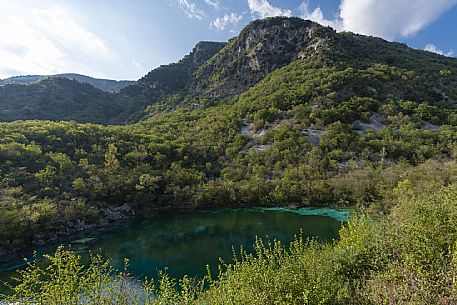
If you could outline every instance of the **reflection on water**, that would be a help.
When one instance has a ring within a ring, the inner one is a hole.
[[[147,219],[136,219],[110,230],[92,233],[72,243],[71,248],[86,256],[89,251],[102,253],[104,257],[109,258],[115,268],[121,269],[125,258],[130,258],[129,269],[131,273],[139,277],[157,275],[158,271],[167,268],[167,272],[173,276],[180,277],[186,274],[193,276],[200,276],[204,274],[208,263],[214,271],[221,257],[226,262],[231,260],[233,246],[237,251],[242,244],[248,251],[252,251],[252,245],[255,241],[256,236],[263,238],[278,239],[286,243],[302,231],[304,236],[313,236],[324,242],[337,238],[341,224],[347,217],[347,212],[324,209],[304,209],[293,211],[285,209],[238,209],[231,210],[190,211],[163,213]],[[0,265],[0,280],[6,280],[14,271],[18,264]]]

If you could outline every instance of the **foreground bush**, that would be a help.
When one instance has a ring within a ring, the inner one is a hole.
[[[276,241],[268,243],[257,240],[255,255],[243,251],[234,257],[234,264],[221,264],[218,276],[211,276],[211,270],[204,279],[193,281],[186,277],[177,282],[161,273],[158,283],[147,281],[141,284],[134,281],[124,272],[119,274],[109,268],[109,264],[98,256],[94,256],[89,267],[85,268],[76,254],[59,249],[54,256],[49,256],[50,265],[44,270],[33,264],[20,273],[18,285],[13,288],[14,293],[6,299],[24,304],[237,304],[447,304],[457,304],[457,187],[451,186],[440,190],[416,196],[404,189],[390,215],[377,220],[364,216],[355,217],[340,231],[340,239],[331,244],[321,245],[314,241],[299,237],[287,247]]]

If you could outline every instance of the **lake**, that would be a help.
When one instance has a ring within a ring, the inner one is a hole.
[[[86,258],[89,251],[101,252],[105,258],[110,259],[114,268],[123,269],[124,258],[129,258],[129,271],[137,277],[156,276],[159,270],[167,268],[167,272],[174,277],[180,277],[186,274],[193,276],[203,276],[206,272],[206,265],[210,265],[216,273],[220,257],[226,262],[231,262],[233,248],[238,251],[242,245],[250,252],[257,236],[262,238],[277,239],[285,242],[289,242],[302,231],[304,237],[315,237],[322,242],[328,242],[337,238],[341,223],[347,220],[348,210],[316,209],[303,209],[293,210],[277,208],[257,209],[231,209],[186,211],[161,213],[147,219],[135,218],[122,225],[118,225],[111,229],[84,234],[78,242],[68,243],[67,247],[73,249]],[[23,260],[0,265],[0,281],[8,279],[19,268],[23,265]],[[56,246],[41,250],[41,252],[52,252]]]

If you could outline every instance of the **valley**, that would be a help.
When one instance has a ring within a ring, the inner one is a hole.
[[[457,59],[410,48],[404,44],[347,32],[339,32],[311,21],[293,17],[275,17],[253,21],[228,42],[200,42],[179,62],[159,67],[135,82],[113,93],[67,78],[53,77],[26,84],[8,84],[0,88],[0,257],[12,257],[24,250],[68,240],[76,233],[96,228],[107,228],[132,219],[164,213],[178,217],[187,211],[196,217],[195,223],[189,220],[190,230],[195,230],[208,209],[242,209],[217,221],[230,225],[231,230],[218,232],[217,238],[200,247],[207,249],[214,243],[219,245],[212,255],[188,254],[203,259],[197,264],[199,272],[191,268],[166,276],[152,290],[158,300],[188,304],[271,304],[350,304],[380,304],[391,298],[414,304],[452,303],[455,298],[455,224],[457,197]],[[361,211],[336,234],[339,224],[333,224],[295,239],[289,238],[302,226],[320,227],[310,216],[275,214],[270,209],[287,207],[297,209],[313,207],[347,208]],[[285,242],[259,243],[233,263],[221,266],[220,274],[211,279],[205,278],[203,260],[216,260],[218,255],[228,259],[231,253],[216,250],[233,245],[251,246],[255,235],[276,234]],[[149,236],[163,231],[186,233],[187,219],[182,221],[183,229],[168,228],[172,221],[145,222],[144,244],[154,246]],[[51,259],[50,274],[63,266],[80,266],[75,253],[60,249]],[[100,259],[93,259],[94,269],[77,268],[81,278],[105,278],[107,265]],[[68,282],[63,290],[88,289],[86,283],[69,281],[70,269],[55,282],[45,280],[42,286],[51,291],[56,283]],[[169,236],[171,249],[166,258],[182,255],[193,238],[182,244],[177,235]],[[161,257],[166,263],[131,261],[133,275],[140,275],[143,268],[161,269],[171,262]],[[121,256],[131,256],[135,261],[134,244],[123,252],[113,254],[115,268],[122,268]],[[109,250],[109,243],[122,244],[121,237],[138,228],[134,226],[117,233],[101,247]],[[243,224],[237,223],[251,208],[268,209],[269,217],[250,215]],[[12,297],[36,299],[41,290],[29,292],[24,285]],[[248,229],[252,234],[229,231],[264,222],[265,227]],[[204,276],[200,281],[194,282],[183,276],[187,272]],[[316,235],[336,240],[321,243],[307,237]],[[50,276],[46,272],[38,271],[29,280]],[[242,237],[242,242],[224,237],[233,234]],[[193,261],[181,261],[177,265],[194,265]],[[186,302],[182,291],[190,291]]]

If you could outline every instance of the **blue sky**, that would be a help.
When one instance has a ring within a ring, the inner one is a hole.
[[[339,31],[351,31],[406,43],[413,48],[424,49],[450,56],[457,56],[457,0],[242,0],[56,0],[0,0],[0,78],[28,74],[51,74],[73,72],[98,77],[117,79],[137,79],[159,65],[177,61],[190,51],[197,42],[202,40],[223,41],[238,34],[245,25],[254,19],[280,15],[301,17],[334,27]]]

